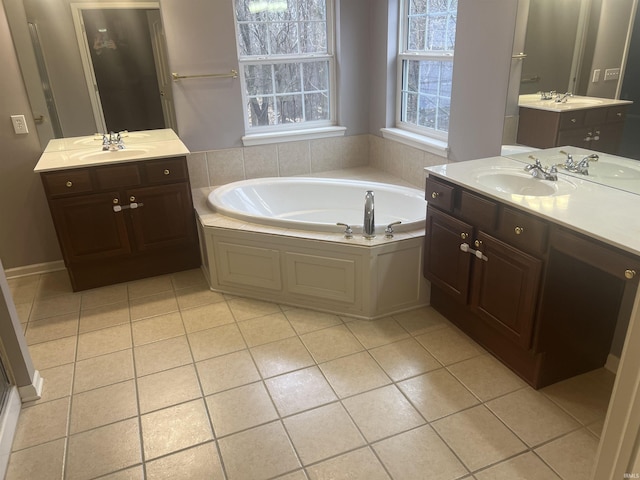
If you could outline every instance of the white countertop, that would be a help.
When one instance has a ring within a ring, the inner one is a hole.
[[[636,255],[640,255],[640,195],[639,195],[558,172],[559,181],[569,182],[575,186],[569,193],[546,196],[532,196],[511,194],[487,187],[477,181],[477,172],[503,168],[523,169],[523,162],[503,157],[487,158],[425,168],[427,174],[442,178],[476,192],[586,235]]]
[[[102,135],[54,139],[50,141],[33,171],[40,172],[128,162],[185,155],[190,152],[173,130],[168,129],[153,130],[123,133],[122,138],[125,148],[121,150],[107,151],[102,150]]]
[[[557,103],[554,99],[548,100],[540,100],[540,94],[527,94],[519,96],[519,106],[529,108],[548,111],[561,112],[589,109],[632,104],[633,101],[580,96],[574,96],[568,97],[566,103]]]

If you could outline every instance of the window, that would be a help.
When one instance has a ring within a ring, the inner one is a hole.
[[[334,120],[332,91],[334,64],[331,16],[331,0],[235,0],[237,38],[247,130],[253,132],[273,131],[317,127],[332,125]]]
[[[404,0],[402,8],[398,63],[400,81],[397,122],[399,127],[437,138],[446,138],[449,126],[453,64],[458,0]]]

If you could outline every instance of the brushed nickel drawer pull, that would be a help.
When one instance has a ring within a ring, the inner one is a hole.
[[[524,227],[516,226],[514,229],[515,234],[517,235],[521,235],[524,231]]]
[[[114,198],[112,202],[114,203],[112,204],[117,204],[119,203],[119,199],[118,198]]]
[[[135,202],[135,196],[130,196],[129,200],[131,201],[129,202]]]
[[[632,269],[628,269],[624,271],[625,277],[625,278],[630,280],[634,278],[636,274],[636,271]]]
[[[169,169],[165,169],[163,173],[165,174],[163,175],[168,175],[170,174],[170,170]]]
[[[466,232],[463,232],[460,234],[460,238],[464,240],[468,238],[468,234]]]
[[[67,181],[66,183],[66,187],[69,188],[70,188],[74,185],[73,184],[71,181]]]
[[[433,192],[431,195],[432,199],[436,199],[436,198],[440,197],[441,194],[438,192]]]

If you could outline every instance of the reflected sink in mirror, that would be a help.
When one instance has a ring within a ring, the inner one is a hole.
[[[493,170],[479,171],[475,174],[475,180],[483,186],[504,194],[541,197],[542,196],[550,196],[565,195],[569,194],[576,189],[576,185],[568,180],[560,178],[556,181],[541,180],[532,176],[526,172],[513,169],[491,169]]]
[[[618,180],[640,181],[640,165],[638,166],[630,165],[630,161],[625,162],[621,161],[616,161],[616,159],[609,157],[602,157],[596,162],[590,162],[589,171],[589,176],[594,180],[602,179],[603,180],[607,179],[615,181]]]
[[[566,98],[564,102],[557,102],[553,99],[549,100],[541,100],[539,94],[529,94],[519,96],[519,105],[526,107],[558,111],[565,110],[591,108],[606,104],[607,102],[611,102],[611,100],[599,98],[582,96],[571,96]]]

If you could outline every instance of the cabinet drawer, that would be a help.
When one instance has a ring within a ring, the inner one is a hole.
[[[462,191],[461,195],[460,214],[462,218],[471,222],[478,228],[485,230],[494,231],[498,215],[498,207],[497,203],[474,194],[467,191]]]
[[[621,122],[625,120],[627,109],[627,105],[623,105],[621,106],[617,106],[611,107],[607,109],[607,116],[606,120],[610,123],[617,122]]]
[[[139,185],[141,182],[139,170],[137,164],[132,163],[130,164],[114,165],[112,166],[96,168],[95,173],[97,185],[99,189],[109,189]]]
[[[42,174],[42,179],[46,189],[51,196],[71,195],[81,193],[91,192],[93,188],[91,182],[89,170],[83,169],[75,169]]]
[[[585,110],[585,120],[584,122],[585,126],[595,126],[603,124],[607,121],[607,114],[608,108],[594,108],[592,109]]]
[[[173,158],[158,160],[147,162],[144,165],[146,172],[146,177],[149,183],[162,183],[178,181],[185,181],[188,177],[188,173],[185,157],[180,157],[178,158]]]
[[[439,181],[429,176],[426,180],[425,198],[429,204],[437,207],[448,212],[453,211],[455,187],[451,186]]]
[[[498,232],[501,239],[517,247],[529,252],[540,254],[545,254],[548,235],[548,226],[546,222],[537,218],[514,209],[506,207],[502,209],[500,216]]]
[[[583,126],[585,124],[585,120],[586,110],[575,110],[577,111],[562,113],[560,117],[559,127],[560,129],[567,128],[571,128]]]

